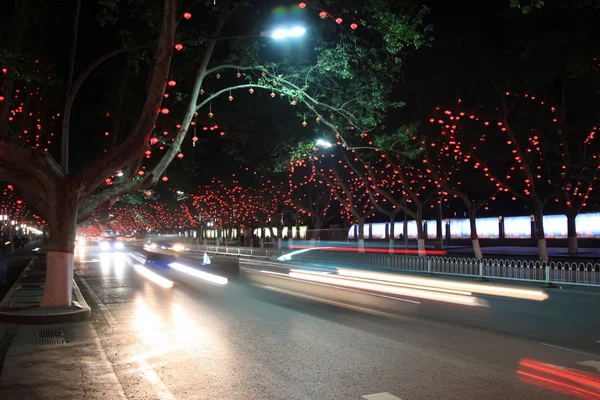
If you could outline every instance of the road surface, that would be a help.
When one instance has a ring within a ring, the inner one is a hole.
[[[560,399],[566,395],[521,381],[517,373],[520,360],[528,359],[594,373],[600,364],[600,351],[592,351],[600,345],[592,342],[588,348],[574,347],[475,328],[463,323],[449,323],[453,311],[472,312],[475,319],[487,311],[433,302],[425,305],[447,316],[446,323],[408,313],[389,317],[346,309],[268,290],[241,280],[230,280],[226,286],[208,285],[185,275],[169,274],[176,284],[170,288],[163,288],[140,274],[127,261],[130,249],[117,253],[102,253],[90,246],[77,256],[76,279],[93,311],[93,323],[109,361],[112,365],[129,399],[220,399],[345,400],[366,398],[375,400],[464,399]],[[510,299],[516,308],[529,301]],[[597,318],[597,309],[588,311],[590,318]],[[369,396],[385,392],[391,395]],[[407,307],[421,307],[407,302]],[[566,333],[571,326],[562,326]]]

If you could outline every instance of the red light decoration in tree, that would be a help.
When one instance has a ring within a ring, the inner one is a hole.
[[[356,30],[358,27],[359,26],[355,23],[352,23],[350,26],[352,30]]]
[[[321,11],[319,14],[319,16],[323,19],[327,18],[328,14],[326,11]]]
[[[343,23],[343,19],[339,17],[335,19],[335,21],[337,24],[341,24]]]
[[[164,176],[160,179],[164,182],[167,182],[168,181],[168,177],[166,176]]]
[[[188,12],[185,12],[183,15],[184,18],[188,20],[192,17],[192,14]]]
[[[167,82],[168,86],[172,87],[176,86],[176,81],[174,80],[170,80]]]
[[[180,152],[180,153],[177,154],[177,156],[180,160],[181,159],[184,157],[184,154]]]
[[[301,2],[298,4],[301,9],[305,9],[307,6],[308,5],[304,2]]]
[[[174,46],[177,51],[181,51],[183,49],[183,45],[179,43]]]
[[[164,115],[169,114],[169,112],[170,112],[168,108],[163,108],[162,110],[161,108],[161,113]]]

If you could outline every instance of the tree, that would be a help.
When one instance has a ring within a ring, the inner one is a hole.
[[[287,186],[288,190],[285,196],[285,202],[292,207],[297,212],[307,216],[311,219],[312,227],[311,240],[318,240],[320,237],[320,231],[326,223],[336,217],[332,204],[334,196],[330,186],[326,184],[319,176],[317,172],[317,167],[304,158],[290,163]],[[289,233],[290,239],[292,234],[291,229]]]
[[[437,107],[429,122],[439,128],[439,135],[434,134],[427,138],[423,142],[425,160],[431,175],[446,193],[460,199],[469,213],[470,233],[474,254],[477,259],[483,258],[476,226],[477,212],[488,203],[488,201],[504,189],[501,183],[497,181],[495,177],[490,174],[490,169],[484,160],[476,157],[474,153],[483,148],[484,152],[493,150],[486,145],[486,136],[479,130],[469,130],[474,127],[462,122],[474,116],[466,113],[459,108],[460,100],[453,111]]]
[[[318,23],[317,56],[268,60],[261,55],[256,41],[250,41],[243,51],[215,52],[227,20],[244,17],[239,11],[242,4],[226,0],[218,4],[194,2],[193,9],[181,12],[178,0],[164,0],[161,12],[154,2],[139,0],[134,2],[107,2],[101,14],[102,21],[116,26],[134,15],[140,15],[132,26],[147,25],[157,33],[156,45],[149,46],[130,32],[122,40],[125,47],[111,51],[94,62],[75,79],[74,68],[80,23],[74,23],[67,81],[58,86],[66,91],[62,112],[55,109],[57,102],[42,101],[43,85],[32,91],[41,108],[31,113],[32,102],[19,96],[20,86],[34,77],[45,82],[46,75],[36,71],[30,37],[23,35],[31,20],[26,1],[16,2],[13,11],[9,57],[5,57],[7,67],[3,79],[3,102],[0,108],[2,135],[0,142],[0,179],[20,185],[27,201],[48,223],[50,234],[46,280],[41,306],[65,306],[71,303],[75,225],[99,210],[108,207],[122,195],[142,191],[161,180],[168,181],[165,171],[174,158],[183,159],[181,147],[191,128],[206,107],[209,120],[216,116],[217,98],[233,100],[233,92],[263,90],[271,96],[286,99],[291,106],[304,105],[307,113],[337,132],[342,121],[366,132],[378,125],[390,103],[387,99],[391,81],[398,78],[402,54],[407,48],[420,46],[426,42],[422,21],[423,9],[400,9],[382,0],[373,1],[361,5],[369,17],[351,16],[341,11],[343,2],[330,2],[334,12],[306,9],[307,17],[327,19]],[[124,132],[93,160],[75,170],[68,169],[67,152],[62,153],[62,167],[40,141],[41,135],[32,140],[27,124],[52,136],[51,124],[42,118],[62,121],[62,139],[67,148],[72,111],[75,97],[86,79],[99,65],[122,53],[146,52],[149,47],[155,49],[150,66],[143,104],[129,132]],[[207,18],[200,23],[200,31],[193,28],[181,29],[181,39],[175,40],[177,26],[191,18],[193,13]],[[219,86],[214,82],[227,72],[234,72],[244,83]],[[182,68],[170,69],[174,49],[181,59]],[[186,93],[164,91],[168,88],[184,87]],[[334,24],[331,17],[344,18],[347,22]],[[60,90],[56,90],[55,100],[61,99]],[[79,20],[79,10],[75,9],[75,21]],[[42,34],[36,38],[51,42]],[[43,68],[53,63],[40,62]],[[148,159],[155,152],[161,156]],[[35,72],[26,75],[25,69]]]

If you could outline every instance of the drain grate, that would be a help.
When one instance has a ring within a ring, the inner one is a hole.
[[[37,332],[37,337],[35,343],[37,345],[54,345],[67,344],[62,329],[44,329],[46,330],[41,330]]]

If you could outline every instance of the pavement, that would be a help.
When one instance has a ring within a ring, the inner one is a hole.
[[[0,374],[0,399],[85,399],[90,398],[268,400],[374,399],[378,400],[461,399],[565,399],[557,385],[542,388],[519,379],[524,359],[564,367],[592,374],[600,372],[600,323],[596,310],[600,302],[599,294],[554,290],[545,302],[484,296],[491,307],[476,308],[423,300],[419,304],[389,298],[394,311],[378,315],[323,303],[254,285],[233,276],[225,286],[206,284],[188,275],[164,271],[155,266],[152,271],[174,280],[174,287],[161,287],[130,266],[128,253],[102,253],[90,246],[76,261],[76,280],[93,312],[90,321],[48,326],[19,326]],[[56,328],[50,343],[39,340]]]

